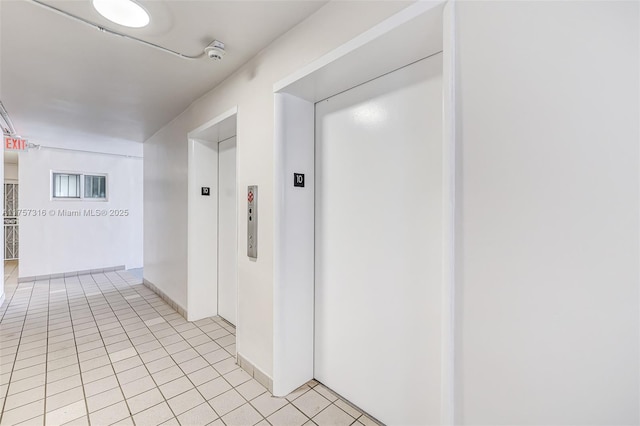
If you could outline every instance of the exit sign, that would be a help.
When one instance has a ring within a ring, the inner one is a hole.
[[[12,150],[23,151],[27,149],[27,140],[17,137],[5,136],[4,141],[4,146],[5,150]]]

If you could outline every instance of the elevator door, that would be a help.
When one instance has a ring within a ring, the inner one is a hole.
[[[221,141],[218,145],[219,151],[218,164],[219,179],[218,204],[219,208],[218,221],[218,309],[219,315],[234,325],[236,324],[237,291],[237,223],[236,176],[236,137]]]
[[[315,343],[314,374],[317,379],[384,423],[408,425],[439,422],[440,392],[440,307],[442,259],[442,58],[438,54],[356,87],[316,104],[316,212]]]

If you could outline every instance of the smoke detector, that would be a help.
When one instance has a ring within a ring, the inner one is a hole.
[[[217,40],[215,40],[205,48],[204,51],[207,57],[215,61],[221,60],[224,56],[226,52],[225,51],[225,47],[224,43]]]

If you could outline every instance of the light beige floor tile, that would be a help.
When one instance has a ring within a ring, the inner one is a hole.
[[[149,363],[153,361],[158,359],[163,358],[169,355],[167,351],[166,350],[162,348],[163,349],[158,349],[140,354],[140,356],[145,363]]]
[[[128,404],[132,414],[136,414],[149,408],[165,400],[158,388],[154,388],[150,390],[128,399],[127,400],[127,404]]]
[[[288,403],[287,399],[274,397],[267,392],[265,392],[252,400],[251,403],[264,417],[267,417],[275,412],[280,409]]]
[[[214,364],[219,362],[223,360],[231,358],[231,356],[228,352],[221,348],[212,352],[210,352],[202,356],[211,364]]]
[[[110,376],[114,374],[113,368],[109,364],[101,367],[86,371],[81,373],[82,377],[83,383],[90,383],[97,380]]]
[[[46,414],[46,423],[49,425],[60,425],[86,415],[86,407],[85,402],[86,401],[82,400],[66,406],[56,409],[58,410],[51,411]]]
[[[320,426],[348,426],[353,423],[355,419],[342,410],[336,406],[332,404],[318,414],[314,418],[313,416],[313,421]]]
[[[89,426],[89,420],[88,416],[83,416],[64,424],[63,426]]]
[[[93,396],[111,389],[115,388],[119,386],[115,375],[114,375],[96,381],[88,384],[84,384],[85,393],[87,397]]]
[[[143,365],[142,359],[138,356],[135,356],[113,363],[114,372],[118,373]]]
[[[49,383],[64,379],[68,377],[74,376],[80,373],[80,369],[78,364],[73,364],[66,367],[60,368],[56,370],[50,371],[47,372],[47,383]]]
[[[307,422],[308,418],[304,414],[298,410],[291,404],[284,405],[284,407],[268,417],[267,420],[274,426],[300,426]]]
[[[11,374],[11,380],[17,381],[37,375],[44,374],[47,365],[43,363],[35,366],[15,371]]]
[[[220,349],[220,346],[216,343],[212,341],[210,342],[195,346],[194,348],[200,355],[204,355],[206,354],[214,351]]]
[[[87,405],[90,413],[101,409],[107,407],[116,403],[124,400],[124,397],[120,388],[117,387],[87,398]]]
[[[92,359],[80,362],[80,368],[83,372],[87,371],[107,365],[111,364],[109,357],[107,355],[103,355]]]
[[[198,391],[196,389],[192,389],[184,393],[178,395],[172,398],[167,401],[173,412],[177,415],[181,414],[205,402],[205,401]]]
[[[16,426],[28,426],[39,425],[37,426],[44,424],[45,420],[45,416],[44,415],[40,415],[40,416],[30,419],[20,423],[17,423]],[[3,426],[4,426],[5,423],[3,421]]]
[[[46,401],[46,412],[52,411],[57,409],[71,404],[78,401],[84,401],[84,394],[82,386],[79,386],[56,394],[47,398]]]
[[[234,344],[230,345],[229,345],[225,347],[224,346],[224,350],[228,352],[233,356],[235,357],[236,355],[236,345]]]
[[[357,419],[358,417],[362,415],[362,413],[357,409],[346,402],[340,399],[339,399],[334,402],[334,404],[351,416]]]
[[[146,368],[148,369],[150,373],[154,373],[176,365],[175,361],[169,356],[168,356],[149,362],[145,364]]]
[[[150,375],[145,367],[146,366],[139,366],[128,370],[126,370],[115,375],[117,376],[121,386],[122,386],[131,382],[139,380]]]
[[[124,401],[115,404],[89,414],[89,417],[92,424],[99,425],[110,425],[114,423],[124,419],[130,417],[129,411]]]
[[[156,387],[156,383],[152,380],[151,376],[147,375],[147,376],[120,386],[123,392],[123,393],[127,399],[147,391]]]
[[[236,363],[235,359],[231,358],[231,357],[217,363],[213,364],[213,366],[219,373],[223,375],[232,371],[240,367],[236,364]]]
[[[139,413],[133,416],[134,420],[137,425],[157,425],[174,417],[174,416],[166,402],[163,402],[157,405]]]
[[[187,374],[194,372],[203,368],[209,366],[209,363],[203,358],[197,355],[197,357],[185,362],[179,363],[179,367]]]
[[[162,385],[166,383],[174,380],[185,375],[182,370],[178,366],[174,366],[169,368],[162,370],[152,374],[152,376],[157,385]]]
[[[222,347],[225,347],[235,343],[236,339],[234,335],[228,335],[226,336],[225,336],[215,340],[216,343]]]
[[[181,352],[190,348],[190,344],[183,340],[167,345],[164,347],[169,354],[175,354]]]
[[[322,410],[327,407],[330,403],[329,401],[314,390],[310,390],[298,398],[291,402],[306,415],[311,418],[317,414]]]
[[[154,340],[144,343],[135,346],[138,353],[142,353],[149,352],[149,351],[157,349],[162,348],[162,346],[160,342],[154,339]]]
[[[208,400],[209,400],[231,389],[231,387],[228,382],[221,377],[215,379],[197,387],[200,393]]]
[[[182,363],[194,358],[198,357],[200,355],[191,347],[187,349],[173,354],[171,356],[177,364],[178,363]]]
[[[194,385],[198,386],[207,382],[215,378],[219,377],[219,373],[215,369],[210,366],[206,366],[206,367],[193,372],[187,375]]]
[[[182,426],[199,426],[208,424],[214,420],[218,419],[218,416],[208,403],[204,403],[193,408],[178,416],[178,420]]]
[[[238,392],[232,389],[214,398],[209,401],[210,404],[216,412],[221,416],[223,416],[238,407],[244,404],[246,401]]]
[[[32,376],[32,377],[17,381],[11,381],[8,387],[8,395],[18,393],[32,389],[39,386],[43,386],[45,383],[45,375]]]
[[[124,359],[132,357],[138,355],[136,350],[132,347],[128,347],[130,348],[125,349],[109,354],[112,363],[120,361]]]
[[[204,344],[211,342],[212,342],[212,339],[205,334],[203,333],[199,335],[194,337],[188,338],[187,340],[191,346],[195,347]]]
[[[133,426],[135,425],[134,421],[132,417],[128,417],[126,418],[121,420],[117,422],[110,426]]]
[[[47,384],[46,391],[48,397],[56,394],[82,385],[81,376],[78,374],[71,376],[64,379]]]
[[[47,371],[52,371],[61,368],[69,366],[69,365],[78,364],[78,360],[77,355],[74,353],[70,355],[56,360],[52,360],[48,359],[47,366]]]
[[[193,388],[193,384],[188,380],[186,376],[184,376],[177,379],[167,383],[163,384],[160,389],[165,398],[165,399],[169,399],[179,394],[187,391]]]
[[[3,426],[17,424],[39,416],[44,415],[44,399],[28,404],[12,410],[5,410],[3,414],[2,421]]]
[[[319,384],[313,388],[314,390],[331,402],[335,402],[338,398],[338,396],[336,395],[327,388],[321,384]]]
[[[34,388],[7,396],[5,400],[4,410],[11,410],[18,407],[37,401],[45,397],[45,386],[41,385]]]
[[[380,423],[365,415],[362,416],[358,418],[358,423],[359,423],[365,426],[380,426]]]
[[[238,408],[223,416],[222,419],[227,426],[248,426],[253,425],[264,419],[250,404],[246,403]]]
[[[224,375],[224,377],[232,386],[236,387],[252,378],[243,369],[239,368]]]
[[[300,387],[286,396],[286,399],[291,402],[292,401],[299,397],[311,389],[307,384],[305,384]]]

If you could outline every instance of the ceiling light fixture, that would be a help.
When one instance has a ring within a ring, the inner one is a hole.
[[[145,9],[137,3],[131,0],[93,0],[92,2],[95,9],[105,18],[117,24],[133,28],[141,28],[146,26],[150,21],[149,15]]]

